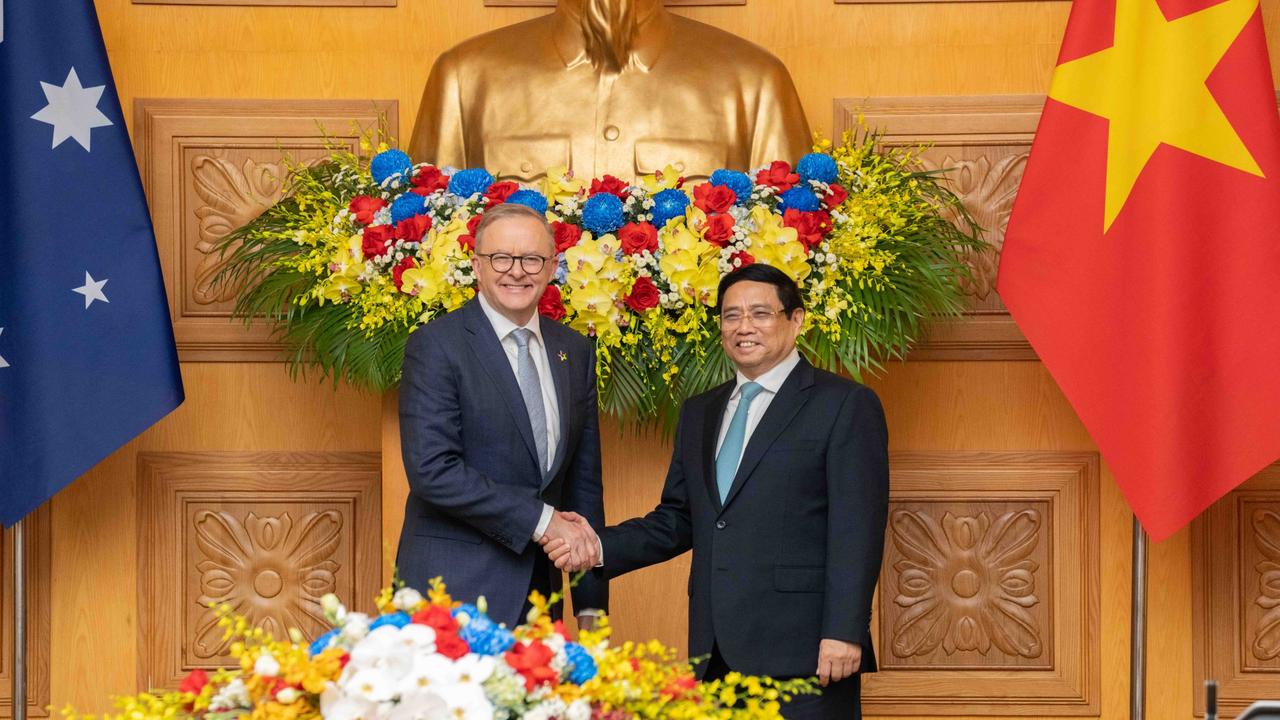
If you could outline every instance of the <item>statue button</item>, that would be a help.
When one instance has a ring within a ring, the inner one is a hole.
[[[521,164],[520,167],[520,171],[527,174],[533,172],[533,166],[531,162],[526,161]]]
[[[674,165],[674,169],[678,172],[683,172],[685,169],[685,164],[682,162],[678,162]]]
[[[604,130],[604,138],[608,141],[613,141],[617,140],[620,134],[620,130],[614,125],[609,125]]]

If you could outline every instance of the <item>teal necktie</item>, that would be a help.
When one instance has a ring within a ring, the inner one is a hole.
[[[716,460],[717,485],[721,502],[725,501],[736,475],[743,450],[750,404],[763,388],[759,383],[749,382],[741,386],[739,402]]]

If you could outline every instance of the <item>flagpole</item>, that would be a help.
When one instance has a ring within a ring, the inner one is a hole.
[[[1145,720],[1146,637],[1147,573],[1147,558],[1148,538],[1136,516],[1133,518],[1131,634],[1130,720]]]
[[[26,571],[24,533],[24,521],[20,519],[12,526],[13,538],[13,618],[14,636],[11,704],[12,712],[12,720],[26,720],[26,689],[26,596],[25,579]]]

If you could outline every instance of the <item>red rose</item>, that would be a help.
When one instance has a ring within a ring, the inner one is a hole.
[[[798,236],[798,240],[810,250],[819,245],[833,227],[830,215],[824,211],[803,212],[793,209],[789,209],[784,212],[783,221],[784,226],[796,228]]]
[[[707,242],[718,247],[725,247],[733,241],[733,231],[735,224],[734,218],[726,213],[708,216],[703,237]]]
[[[828,193],[824,198],[824,204],[829,209],[834,209],[843,203],[848,197],[848,193],[843,187],[834,183],[829,185]]]
[[[423,624],[432,628],[438,634],[456,634],[458,630],[458,625],[448,609],[437,605],[431,605],[415,613],[411,617],[412,623]]]
[[[737,200],[736,192],[726,186],[712,185],[708,182],[694,187],[694,205],[707,214],[726,212]]]
[[[519,185],[511,181],[494,182],[484,194],[487,208],[504,202],[515,192],[519,189]]]
[[[388,205],[387,201],[379,198],[375,198],[368,196],[356,196],[349,203],[348,210],[355,215],[356,220],[363,225],[367,225],[371,223],[377,211]]]
[[[603,179],[593,179],[589,191],[589,195],[595,195],[601,193],[605,193],[614,195],[624,202],[629,196],[628,187],[626,183],[617,177],[610,175],[605,175]]]
[[[413,192],[425,196],[439,190],[447,189],[450,178],[434,166],[423,166],[415,174],[411,181],[414,186]]]
[[[658,306],[660,293],[650,278],[641,276],[634,281],[630,292],[624,299],[625,304],[635,312],[640,313]]]
[[[470,649],[466,641],[459,637],[456,633],[450,632],[442,633],[438,631],[435,639],[436,649],[438,653],[453,660],[457,660],[470,652]]]
[[[182,681],[178,689],[179,692],[195,694],[198,695],[205,686],[210,682],[207,674],[204,670],[196,669],[190,672]]]
[[[412,242],[420,242],[425,234],[429,231],[432,226],[432,221],[430,217],[426,215],[416,215],[402,221],[396,225],[394,233],[394,238]]]
[[[567,642],[572,641],[568,631],[564,624],[563,620],[556,620],[553,624],[553,630],[563,638]]]
[[[745,251],[740,251],[735,253],[731,257],[731,262],[735,261],[738,263],[734,267],[743,267],[755,263],[755,257]]]
[[[476,229],[482,218],[482,215],[477,214],[467,221],[467,233],[459,236],[458,241],[461,247],[469,251],[474,251],[476,243],[475,235]]]
[[[542,315],[552,320],[559,321],[563,319],[566,315],[566,311],[564,307],[561,294],[557,286],[548,285],[538,303],[538,312]]]
[[[553,652],[539,640],[534,640],[528,644],[517,642],[512,648],[503,655],[507,665],[524,677],[527,691],[532,691],[537,685],[544,684],[555,685],[558,680],[558,672],[550,667],[550,663],[554,656]]]
[[[554,235],[556,253],[562,253],[574,246],[579,242],[582,234],[581,228],[572,224],[555,221],[552,224]]]
[[[658,248],[658,234],[656,229],[650,222],[641,222],[639,223],[628,223],[619,230],[618,234],[621,250],[628,255],[637,255],[646,250],[656,252]]]
[[[404,272],[417,266],[413,257],[405,257],[401,262],[394,267],[392,272],[394,285],[398,291],[402,289],[402,276]]]
[[[757,184],[773,186],[779,194],[792,188],[800,179],[798,174],[792,172],[789,164],[783,161],[774,161],[770,166],[759,171],[756,177]]]
[[[363,231],[362,251],[366,259],[385,254],[389,242],[394,236],[394,228],[389,225],[367,226]]]

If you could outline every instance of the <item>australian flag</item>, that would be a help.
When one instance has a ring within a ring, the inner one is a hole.
[[[184,398],[170,317],[151,223],[92,0],[0,0],[0,495],[0,524],[11,525],[178,406]]]

